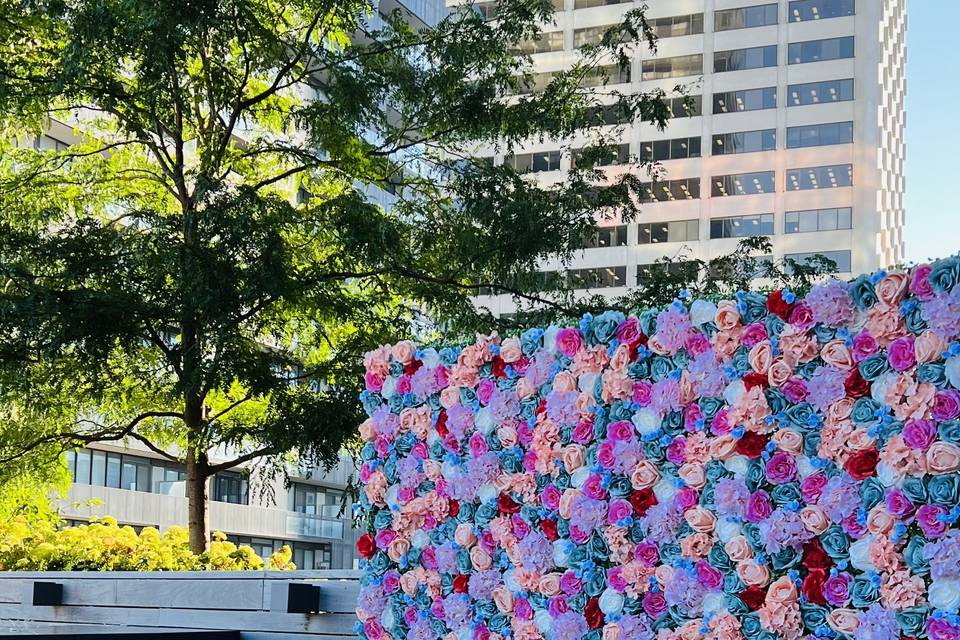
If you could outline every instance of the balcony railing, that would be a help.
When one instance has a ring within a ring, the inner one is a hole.
[[[307,537],[333,539],[342,539],[344,534],[344,523],[342,519],[327,514],[318,516],[310,514],[288,512],[286,520],[286,531],[288,535]],[[335,507],[338,512],[339,508]]]

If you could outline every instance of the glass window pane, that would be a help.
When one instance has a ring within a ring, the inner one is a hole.
[[[75,482],[76,474],[76,451],[72,450],[66,452],[66,462],[70,476],[71,480]]]
[[[818,228],[820,231],[835,230],[837,229],[837,209],[824,209],[819,211],[819,219]]]
[[[806,211],[801,212],[799,228],[800,232],[808,232],[817,231],[818,227],[818,218],[815,211]]]
[[[104,451],[92,451],[91,484],[95,486],[104,486],[106,477],[106,456]]]
[[[119,488],[121,481],[121,456],[118,454],[110,453],[107,458],[106,473],[106,487]]]
[[[838,212],[838,216],[837,229],[848,229],[852,228],[852,224],[851,220],[852,216],[852,208],[842,208],[837,210]]]
[[[90,484],[91,464],[91,451],[87,449],[82,449],[77,451],[76,458],[75,482],[82,484]]]
[[[137,467],[137,491],[150,492],[150,481],[151,465],[147,464],[139,464]]]
[[[128,461],[124,459],[122,467],[121,488],[128,490],[136,490],[136,484],[137,468],[135,463]]]

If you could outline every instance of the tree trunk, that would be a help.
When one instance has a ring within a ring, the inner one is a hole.
[[[187,471],[186,492],[188,511],[188,523],[190,548],[193,553],[198,554],[203,553],[206,549],[209,538],[207,510],[207,481],[206,456],[202,452],[198,455],[196,450],[188,451],[186,467]]]

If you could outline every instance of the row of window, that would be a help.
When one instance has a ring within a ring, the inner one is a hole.
[[[790,234],[823,231],[848,230],[852,228],[852,208],[845,207],[785,212],[783,233]],[[754,214],[710,219],[709,239],[737,238],[774,235],[774,213]],[[699,241],[699,219],[637,224],[637,241],[638,245]],[[583,249],[628,246],[628,225],[618,225],[601,229],[583,244]]]
[[[168,495],[184,495],[183,484],[186,479],[186,469],[182,464],[122,453],[109,452],[87,449],[80,449],[66,453],[69,472],[73,483]],[[292,487],[288,507],[290,511],[338,519],[343,495],[341,491],[295,482]],[[211,482],[211,500],[239,504],[249,504],[249,487],[246,474],[235,471],[222,471],[214,475]]]
[[[792,169],[788,169],[785,174],[786,180],[785,191],[812,190],[853,186],[853,167],[849,164]],[[763,171],[711,177],[711,196],[718,197],[774,193],[776,189],[775,171]]]
[[[787,127],[787,148],[790,149],[853,143],[853,122],[843,122]],[[712,140],[712,155],[726,155],[776,150],[776,129],[761,130],[715,134]],[[639,161],[644,162],[654,162],[701,157],[701,138],[697,136],[644,142],[640,144]],[[529,173],[560,170],[562,154],[559,150],[509,155],[504,158],[504,163],[521,173]],[[625,143],[611,146],[598,154],[591,164],[595,166],[612,166],[630,162],[630,145]],[[582,149],[573,149],[571,155],[571,163],[574,168],[579,165]]]
[[[714,11],[714,31],[724,31],[775,25],[779,23],[779,12],[777,2],[757,5]],[[850,16],[855,15],[855,0],[792,0],[788,7],[788,21],[799,22]],[[704,13],[691,14],[647,19],[651,30],[660,38],[702,34],[704,30]],[[630,0],[575,0],[575,9],[616,4]],[[599,41],[600,37],[584,37],[578,42],[577,33],[597,30],[601,33],[613,25],[575,30],[575,42],[578,47]],[[496,16],[495,3],[488,0],[476,3],[475,7],[487,20]],[[553,0],[554,9],[560,10],[564,9],[563,0]]]
[[[228,540],[237,544],[243,544],[252,547],[257,554],[266,561],[274,552],[279,550],[284,545],[290,546],[293,553],[292,560],[299,570],[327,570],[332,569],[332,545],[328,543],[310,543],[245,536],[227,535]]]

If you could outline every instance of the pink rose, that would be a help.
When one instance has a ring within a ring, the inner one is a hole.
[[[748,362],[753,370],[759,373],[766,374],[773,359],[772,351],[772,347],[769,341],[765,340],[756,344],[748,353]]]
[[[929,278],[932,268],[929,264],[922,264],[912,269],[909,290],[921,300],[925,301],[934,298],[934,293]]]
[[[875,338],[867,332],[863,331],[853,338],[853,343],[852,354],[855,362],[860,362],[878,351],[879,346]]]
[[[890,306],[898,306],[902,300],[906,293],[908,285],[908,278],[906,274],[902,273],[891,273],[886,276],[876,285],[875,289],[878,299],[883,303]]]
[[[718,569],[714,567],[708,562],[704,560],[701,560],[696,563],[695,568],[699,582],[704,585],[707,589],[716,590],[720,588],[723,583],[723,573]]]
[[[924,419],[911,419],[905,423],[902,434],[905,443],[913,449],[925,449],[930,446],[936,437],[937,431],[935,424],[932,421]]]
[[[767,339],[768,337],[767,331],[765,325],[761,323],[752,323],[752,324],[745,326],[741,337],[742,342],[748,349],[752,349],[757,344]]]
[[[843,370],[850,370],[854,365],[854,358],[850,351],[846,346],[843,340],[833,340],[826,344],[821,351],[821,357],[828,365],[832,365]]]
[[[888,356],[891,366],[897,371],[904,371],[914,366],[916,362],[914,347],[914,340],[913,336],[905,336],[893,340],[888,349]]]
[[[773,484],[785,484],[793,481],[797,474],[797,469],[795,459],[793,455],[780,451],[776,451],[767,462],[765,468],[767,479]]]
[[[413,342],[408,340],[399,342],[393,347],[393,356],[396,361],[406,364],[413,360],[415,349]]]
[[[749,522],[757,523],[769,517],[773,510],[772,503],[768,494],[764,491],[760,490],[751,495],[746,506],[745,517]]]
[[[932,410],[933,418],[938,421],[944,421],[953,420],[960,416],[960,391],[953,389],[942,390],[937,392]]]
[[[926,457],[929,473],[936,475],[951,473],[960,470],[960,447],[949,442],[939,441],[932,444],[927,450]]]
[[[940,519],[947,514],[947,510],[942,506],[934,504],[927,504],[921,506],[916,513],[916,521],[926,537],[929,539],[935,539],[945,535],[947,528],[947,523]]]
[[[917,363],[927,363],[935,361],[940,358],[942,353],[947,350],[948,346],[946,341],[941,337],[932,331],[927,330],[920,334],[916,339],[914,344]]]
[[[802,331],[808,331],[814,324],[814,319],[812,309],[803,302],[799,302],[794,307],[790,314],[788,322]]]
[[[500,346],[500,356],[503,361],[508,364],[516,362],[523,356],[521,347],[521,343],[519,339],[514,337],[515,338],[507,338],[503,340]]]
[[[608,520],[611,524],[615,524],[632,515],[633,511],[632,505],[627,500],[621,499],[615,499],[610,503],[608,513]]]
[[[578,329],[572,328],[564,328],[559,331],[556,337],[556,347],[558,351],[568,358],[573,358],[583,345],[583,339]]]
[[[793,370],[789,363],[782,357],[777,357],[771,364],[767,372],[769,385],[776,388],[781,388],[790,378],[793,374]]]
[[[795,377],[789,379],[780,387],[786,398],[793,403],[800,403],[805,401],[808,395],[808,390],[806,382],[801,378]]]
[[[632,423],[626,420],[614,422],[608,425],[607,430],[608,437],[613,440],[626,442],[632,440],[634,435],[634,427]]]

